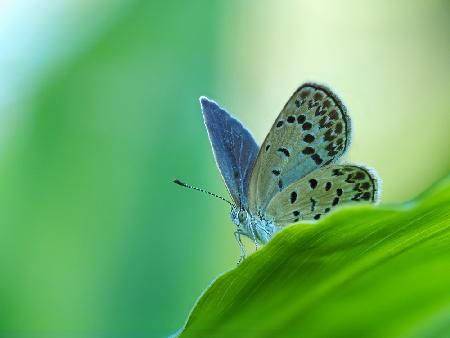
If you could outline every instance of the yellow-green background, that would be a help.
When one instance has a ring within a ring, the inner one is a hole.
[[[223,195],[227,194],[214,162],[200,112],[198,97],[206,94],[230,110],[251,129],[258,142],[262,141],[275,117],[294,89],[304,81],[319,81],[336,89],[348,106],[353,122],[353,143],[348,159],[375,167],[383,180],[382,203],[394,203],[409,199],[449,172],[450,72],[450,6],[448,1],[356,1],[179,1],[119,0],[0,1],[0,334],[11,337],[34,336],[159,337],[179,329],[196,298],[217,274],[234,266],[239,253],[225,203],[176,186],[170,182],[177,177]]]

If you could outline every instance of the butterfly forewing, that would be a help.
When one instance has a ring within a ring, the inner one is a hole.
[[[275,122],[261,147],[250,178],[248,195],[250,211],[262,215],[272,198],[291,184],[320,167],[329,165],[339,159],[348,148],[350,141],[350,120],[341,101],[327,88],[316,84],[304,84],[294,93],[286,104]]]
[[[202,96],[200,100],[206,126],[216,161],[225,182],[226,186],[232,197],[236,205],[247,208],[247,190],[248,182],[253,164],[256,158],[259,148],[249,131],[236,119],[214,102]]]
[[[333,164],[319,169],[312,172],[303,178],[292,184],[272,199],[266,210],[266,215],[274,221],[277,225],[281,226],[297,222],[301,220],[317,220],[325,215],[338,206],[349,203],[376,202],[378,197],[378,178],[374,171],[361,166],[353,165],[337,165]]]

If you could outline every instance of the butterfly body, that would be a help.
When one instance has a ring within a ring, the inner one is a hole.
[[[205,124],[216,162],[233,201],[230,215],[236,227],[235,235],[241,249],[241,260],[245,255],[240,236],[246,236],[257,244],[265,244],[286,225],[303,221],[317,221],[340,205],[350,203],[377,202],[379,193],[379,178],[373,170],[364,166],[339,162],[350,145],[351,133],[351,123],[345,107],[339,98],[327,87],[313,83],[306,83],[299,87],[290,98],[275,121],[260,148],[250,132],[235,118],[213,101],[205,97],[200,98]]]

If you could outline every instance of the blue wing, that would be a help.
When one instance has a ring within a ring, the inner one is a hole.
[[[201,96],[200,101],[207,130],[217,165],[225,182],[226,186],[236,205],[248,208],[247,188],[250,175],[259,150],[259,147],[250,133],[241,123],[213,101]]]

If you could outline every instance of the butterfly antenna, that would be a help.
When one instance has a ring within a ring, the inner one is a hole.
[[[195,187],[181,181],[177,179],[176,178],[173,182],[181,186],[195,190],[205,193],[209,195],[220,199],[226,202],[231,206],[235,208],[236,206],[231,202],[223,197],[208,191],[201,188]]]

